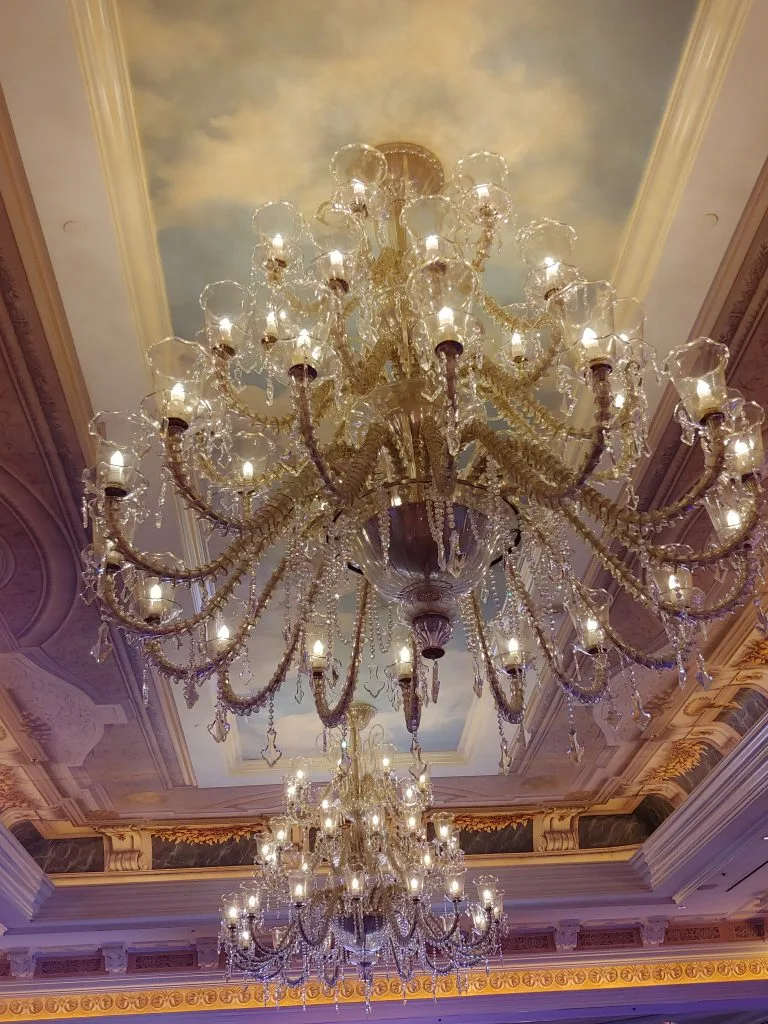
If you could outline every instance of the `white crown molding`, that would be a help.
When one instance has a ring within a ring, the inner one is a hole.
[[[4,826],[0,825],[0,931],[28,924],[43,904],[54,891],[54,886],[42,870],[14,837]]]
[[[84,461],[90,461],[95,453],[95,444],[87,429],[92,412],[90,400],[70,329],[18,147],[12,123],[3,95],[0,89],[0,194],[7,213],[50,352],[71,413]]]
[[[700,0],[664,115],[648,160],[637,196],[625,227],[612,277],[620,293],[642,298],[648,290],[691,169],[730,61],[753,0]]]
[[[678,905],[709,878],[759,839],[766,832],[765,793],[768,782],[768,725],[756,726],[695,790],[691,796],[663,823],[633,856],[631,864],[639,872],[644,873],[654,893],[670,895]]]

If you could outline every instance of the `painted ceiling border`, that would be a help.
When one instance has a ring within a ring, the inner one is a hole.
[[[709,985],[721,983],[768,982],[768,954],[752,957],[647,959],[624,960],[618,963],[503,969],[469,973],[459,993],[455,976],[440,977],[434,983],[431,975],[416,977],[408,987],[408,999],[412,1001],[452,999],[456,997],[588,992],[598,990]],[[0,1000],[0,1022],[13,1021],[143,1015],[147,1014],[266,1008],[262,985],[213,985],[180,986],[158,989],[110,990],[9,997]],[[289,989],[280,1003],[281,1007],[334,1005],[336,999],[315,981],[308,983],[306,1000],[298,989]],[[373,986],[373,999],[377,1002],[402,1001],[403,991],[400,980],[377,977]],[[362,984],[346,980],[341,984],[338,999],[339,1004],[361,1004],[364,1000]]]

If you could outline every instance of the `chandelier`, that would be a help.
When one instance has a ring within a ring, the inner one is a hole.
[[[208,284],[200,299],[205,325],[195,340],[166,339],[148,351],[156,388],[135,414],[102,413],[92,421],[99,461],[85,476],[84,513],[94,537],[84,556],[86,589],[103,610],[97,658],[109,652],[108,624],[122,628],[162,678],[181,683],[190,707],[207,679],[217,687],[214,739],[226,738],[229,714],[246,715],[269,707],[267,761],[276,761],[273,699],[292,668],[298,672],[298,697],[308,688],[325,729],[343,723],[366,663],[389,659],[383,684],[415,738],[423,706],[439,695],[438,661],[457,630],[473,660],[475,693],[491,689],[501,734],[501,770],[511,763],[504,727],[524,720],[527,670],[556,680],[568,700],[572,756],[582,756],[571,710],[628,688],[638,725],[646,722],[633,667],[678,670],[682,684],[694,656],[700,682],[709,680],[698,645],[706,624],[730,613],[754,595],[762,516],[763,410],[726,386],[727,347],[704,337],[673,350],[660,371],[645,337],[641,303],[618,296],[608,281],[587,281],[572,260],[575,232],[565,224],[542,218],[520,229],[516,237],[524,272],[523,302],[501,307],[480,282],[512,214],[508,167],[499,155],[479,152],[461,159],[447,182],[435,156],[415,145],[345,146],[332,158],[333,194],[307,223],[290,202],[268,202],[254,213],[255,244],[249,284]],[[643,511],[633,489],[633,475],[647,452],[644,380],[647,375],[674,383],[682,443],[702,449],[699,479],[667,505]],[[147,552],[138,537],[172,490],[199,526],[198,560]],[[655,617],[669,640],[667,650],[654,653],[623,636],[609,609],[616,593]],[[282,653],[268,679],[251,677],[260,622],[269,604],[282,622]],[[713,526],[694,547],[686,543],[689,527],[704,509]]]
[[[254,880],[223,899],[220,942],[226,953],[227,974],[270,986],[277,1001],[288,986],[304,988],[313,975],[325,988],[335,990],[347,972],[356,971],[369,1002],[376,968],[394,973],[404,982],[410,981],[416,970],[438,976],[465,970],[500,955],[501,938],[505,931],[502,894],[494,877],[485,875],[477,880],[477,902],[469,906],[465,899],[465,865],[451,814],[433,813],[428,827],[423,814],[431,799],[428,766],[422,765],[418,778],[398,778],[393,771],[393,753],[380,728],[372,728],[364,744],[360,735],[375,714],[372,706],[354,702],[348,712],[348,728],[333,756],[337,766],[314,804],[308,764],[300,759],[284,779],[286,813],[269,819],[268,830],[260,835]],[[434,913],[433,904],[444,902],[443,914]]]

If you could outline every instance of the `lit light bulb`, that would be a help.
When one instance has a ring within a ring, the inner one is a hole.
[[[490,195],[489,189],[487,185],[479,185],[476,189],[476,193],[478,198],[483,199],[488,199]]]
[[[431,867],[432,861],[431,855],[428,851],[423,854],[423,861],[424,867],[429,868]]]
[[[289,783],[286,790],[288,798],[291,798],[295,796],[296,792],[296,785],[293,783]]]
[[[353,194],[356,199],[361,200],[365,198],[366,191],[366,187],[364,183],[360,181],[356,180],[353,183]]]
[[[276,336],[278,328],[277,318],[274,312],[271,311],[266,314],[266,322],[267,334],[270,338]]]
[[[239,911],[237,905],[230,905],[228,908],[227,913],[230,920],[236,920],[238,916]]]
[[[294,895],[298,898],[302,898],[303,894],[303,883],[297,882],[294,888]]]
[[[302,780],[305,776],[303,769],[299,768],[296,772],[296,778],[300,780]]]
[[[443,840],[449,836],[449,827],[445,824],[440,825],[440,836]]]
[[[733,529],[739,528],[742,524],[741,515],[736,509],[728,509],[725,517],[727,526]]]
[[[321,803],[321,809],[324,810],[328,810],[330,806],[330,802],[328,798],[323,798],[322,802]]]
[[[668,580],[668,585],[670,590],[676,590],[680,588],[678,577],[674,574],[670,574]]]
[[[150,587],[149,592],[149,596],[150,600],[155,601],[161,600],[163,595],[162,588],[157,582]]]
[[[484,889],[482,894],[484,902],[487,904],[491,904],[493,897],[493,893],[488,889]]]
[[[321,640],[317,639],[313,645],[313,655],[319,657],[324,654],[324,645]]]
[[[250,909],[254,909],[258,906],[259,902],[259,897],[255,894],[251,894],[248,898],[248,906]]]
[[[411,653],[409,647],[404,646],[400,649],[399,656],[399,661],[402,663],[410,663],[411,659]]]
[[[386,755],[382,757],[382,767],[387,769],[390,765],[390,760],[389,756]]]
[[[616,408],[620,409],[624,407],[625,403],[625,395],[622,393],[617,393],[614,397],[614,404]]]
[[[217,634],[217,639],[224,642],[230,640],[230,632],[228,626],[223,623],[218,627]]]
[[[519,652],[519,643],[516,637],[510,637],[508,640],[508,653],[513,654]]]
[[[459,891],[460,887],[459,883],[457,879],[452,879],[450,883],[450,889],[452,893],[456,893]]]
[[[311,338],[307,329],[303,327],[299,332],[296,345],[306,353],[308,353],[311,348]]]
[[[250,934],[248,930],[243,930],[241,933],[241,938],[244,943],[249,943],[250,939]]]
[[[418,878],[414,877],[412,877],[410,881],[411,888],[414,892],[418,889],[419,882]]]
[[[332,273],[338,276],[343,273],[344,265],[344,261],[342,253],[338,250],[333,250],[328,253]]]
[[[598,630],[599,626],[598,621],[594,618],[588,617],[586,621],[586,629],[590,632],[594,632]]]
[[[398,495],[393,495],[391,503],[392,507],[398,507],[402,505],[402,498]]]
[[[428,252],[434,252],[438,250],[439,240],[437,235],[428,235],[425,240],[425,247]]]
[[[276,257],[280,257],[283,255],[284,247],[284,241],[282,235],[278,233],[272,239],[272,245],[273,253]]]
[[[353,890],[359,890],[359,881],[357,877],[353,877],[351,880],[350,887]]]
[[[514,331],[511,336],[510,342],[513,347],[517,349],[522,348],[523,344],[523,338],[519,331]]]
[[[582,333],[581,342],[585,348],[593,347],[596,342],[598,337],[596,332],[591,327],[586,327]]]
[[[454,312],[452,308],[445,306],[440,309],[438,313],[438,323],[440,327],[448,327],[454,325]]]
[[[324,825],[325,830],[332,830],[334,825],[334,821],[332,817],[329,816],[325,818]]]
[[[745,441],[741,439],[737,439],[733,444],[733,449],[735,454],[740,455],[745,455],[749,453],[751,446]]]
[[[407,819],[407,824],[409,829],[415,829],[417,822],[415,815],[409,815]]]
[[[405,791],[405,797],[408,801],[413,799],[413,790],[411,787],[407,787]]]
[[[552,256],[546,256],[543,262],[545,269],[545,276],[548,283],[558,273],[560,265]]]
[[[183,403],[185,399],[185,390],[184,386],[181,382],[177,382],[171,389],[170,393],[171,397],[174,401]]]
[[[242,470],[242,476],[245,481],[252,481],[254,474],[254,468],[252,462],[248,460],[243,463]]]
[[[707,381],[699,378],[696,385],[696,393],[699,398],[706,398],[710,396],[712,392],[711,388]]]
[[[121,451],[115,450],[110,457],[110,466],[117,468],[124,468],[124,457]]]
[[[228,317],[223,317],[219,322],[219,326],[221,337],[224,339],[231,339],[232,329],[233,325],[231,321]]]
[[[374,828],[378,827],[380,822],[380,818],[378,814],[374,813],[371,817],[371,823]]]

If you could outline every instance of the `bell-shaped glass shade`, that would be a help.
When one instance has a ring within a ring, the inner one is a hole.
[[[665,361],[665,368],[677,390],[688,416],[696,423],[700,423],[712,414],[722,411],[728,400],[725,377],[725,370],[729,354],[727,346],[706,337],[702,337],[674,350]]]

